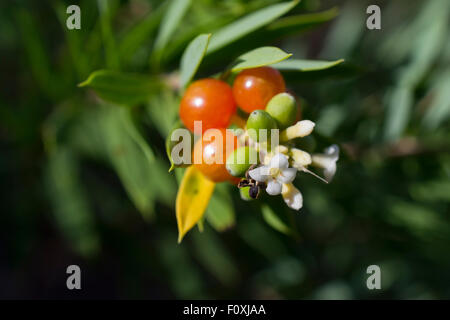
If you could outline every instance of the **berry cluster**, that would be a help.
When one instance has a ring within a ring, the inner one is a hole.
[[[244,111],[248,113],[265,108],[270,99],[275,95],[285,91],[285,85],[284,80],[278,70],[268,67],[261,67],[242,71],[238,74],[231,88],[226,82],[212,78],[202,79],[194,82],[187,88],[180,105],[180,117],[185,127],[194,132],[194,121],[201,121],[203,134],[206,130],[214,128],[223,129],[229,127],[233,116],[237,110],[237,105]],[[217,141],[209,142],[202,138],[201,144],[199,140],[194,147],[194,154],[202,153],[202,162],[195,165],[205,176],[215,182],[236,181],[225,168],[226,152],[226,141],[233,141],[229,139],[223,139],[221,146]],[[223,159],[217,159],[218,149],[222,151]],[[253,122],[259,122],[258,117],[251,117]],[[231,151],[237,147],[239,143],[235,143]],[[223,137],[227,137],[224,132]]]
[[[185,127],[194,133],[195,121],[201,121],[202,135],[194,145],[194,157],[202,160],[194,162],[194,166],[206,177],[214,182],[222,182],[227,181],[237,185],[241,190],[242,199],[257,198],[262,188],[270,195],[282,194],[287,206],[299,210],[302,205],[302,196],[292,183],[298,171],[307,172],[319,177],[308,169],[308,165],[316,165],[324,169],[326,179],[321,180],[329,181],[335,173],[339,150],[335,144],[326,150],[325,154],[312,155],[295,147],[292,139],[309,135],[314,127],[314,122],[307,120],[300,121],[300,106],[294,97],[286,91],[285,81],[277,69],[265,66],[241,71],[235,78],[231,88],[227,82],[211,78],[203,79],[193,82],[187,89],[180,103],[180,117]],[[241,130],[225,130],[237,119],[241,119],[237,114],[237,106],[248,115],[246,123]],[[219,129],[222,138],[212,140],[208,133],[208,129]]]

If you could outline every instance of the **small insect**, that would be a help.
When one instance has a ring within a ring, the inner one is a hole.
[[[237,188],[250,187],[249,192],[249,196],[253,199],[257,199],[261,189],[265,189],[267,185],[263,182],[259,182],[253,179],[249,176],[249,171],[255,168],[257,164],[253,164],[246,172],[245,174],[245,178],[243,178],[239,183]]]

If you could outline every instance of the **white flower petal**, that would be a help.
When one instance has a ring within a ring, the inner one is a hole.
[[[328,182],[332,179],[336,171],[336,159],[327,155],[323,154],[317,154],[312,156],[312,164],[313,166],[318,167],[324,169],[324,173],[325,177]]]
[[[263,157],[262,158],[260,154],[260,159],[264,159],[263,162],[264,165],[268,166],[270,165],[270,161],[273,156],[271,153],[268,153]]]
[[[302,150],[295,148],[291,148],[290,153],[290,155],[294,162],[293,166],[299,168],[305,167],[311,164],[312,160],[311,159],[311,155],[308,153]]]
[[[326,168],[330,166],[334,161],[332,158],[327,155],[323,154],[313,154],[312,157],[312,165],[316,167],[322,168]]]
[[[281,171],[280,175],[278,175],[276,179],[280,182],[283,183],[288,183],[292,182],[295,178],[296,177],[297,169],[295,168],[284,168],[286,169],[281,169]]]
[[[328,147],[324,150],[325,154],[331,156],[337,160],[339,159],[339,149],[338,145],[334,144]]]
[[[298,189],[292,184],[288,184],[283,184],[282,193],[283,198],[286,204],[291,208],[295,210],[299,210],[302,208],[303,204],[303,199],[302,195]]]
[[[276,168],[283,169],[288,167],[288,159],[284,154],[278,153],[271,158],[270,163],[270,167],[272,168]]]
[[[266,192],[270,195],[279,195],[281,192],[282,188],[282,184],[276,180],[274,179],[270,179],[267,185]]]
[[[253,169],[248,172],[250,177],[255,180],[259,182],[266,182],[269,177],[269,172],[270,168],[266,166],[260,166],[260,167]]]
[[[325,178],[329,183],[332,180],[335,174],[336,170],[336,162],[333,162],[330,166],[324,169],[324,174]]]
[[[324,173],[325,177],[328,182],[332,180],[335,174],[336,170],[336,163],[339,158],[339,148],[337,145],[333,145],[325,149],[325,154],[316,154],[312,156],[312,165],[324,169]]]

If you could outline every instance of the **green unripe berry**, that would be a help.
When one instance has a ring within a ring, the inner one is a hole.
[[[231,175],[238,177],[242,177],[252,164],[256,164],[258,161],[258,155],[255,149],[248,146],[240,147],[233,151],[228,157],[226,163],[226,168]]]
[[[272,98],[268,103],[265,110],[275,119],[280,129],[284,129],[294,124],[296,119],[297,109],[296,102],[294,97],[288,93],[279,93]]]
[[[253,200],[253,198],[251,198],[249,193],[250,189],[250,187],[243,187],[239,189],[241,198],[242,200],[249,201]]]
[[[274,118],[270,114],[265,111],[261,110],[256,110],[251,112],[248,118],[247,123],[247,127],[248,133],[251,139],[255,141],[265,140],[267,137],[266,141],[270,141],[271,132],[269,130],[277,128],[277,124]],[[266,129],[266,136],[259,130]]]

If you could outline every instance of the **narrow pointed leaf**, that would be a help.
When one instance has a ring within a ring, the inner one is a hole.
[[[191,139],[189,145],[193,145],[194,138],[192,134],[183,126],[181,122],[177,122],[169,134],[167,135],[165,145],[166,149],[166,153],[171,165],[169,169],[169,173],[170,172],[176,168],[181,167],[185,167],[189,165],[190,164],[175,164],[173,159],[172,158],[172,150],[177,143],[182,143],[182,139],[181,137],[179,141],[172,141],[172,134],[175,130],[183,128],[186,129],[186,132],[189,132],[190,138]],[[192,147],[191,150],[192,152]]]
[[[214,276],[225,286],[229,286],[235,284],[240,275],[236,262],[233,258],[228,249],[224,244],[219,235],[218,235],[210,229],[206,229],[203,233],[194,233],[193,235],[194,253],[199,262]]]
[[[183,88],[191,81],[195,74],[205,54],[210,40],[211,34],[201,34],[194,39],[190,43],[184,52],[181,61],[181,67],[180,65],[181,73],[181,87]]]
[[[338,13],[337,6],[325,11],[305,14],[294,15],[279,19],[267,26],[266,34],[268,31],[272,35],[284,36],[292,34],[296,34],[303,31],[308,30],[319,25],[329,21],[336,17]]]
[[[447,89],[450,88],[450,69],[448,69],[441,76],[437,78],[435,86],[431,90],[433,99],[423,118],[422,122],[423,126],[429,129],[433,129],[437,128],[440,124],[444,122],[450,118],[450,90]]]
[[[336,66],[344,62],[344,59],[341,59],[333,61],[312,60],[294,59],[288,59],[290,60],[282,61],[271,66],[280,70],[308,72],[313,71],[318,71],[331,68]]]
[[[235,224],[235,212],[232,203],[232,199],[227,184],[220,184],[216,186],[216,187],[213,195],[209,203],[205,217],[208,222],[212,227],[218,231],[224,231],[231,227]]]
[[[404,130],[407,125],[411,112],[411,108],[413,104],[414,95],[412,87],[406,86],[397,86],[390,91],[386,95],[387,105],[388,105],[384,130],[384,136],[385,140],[394,140],[400,137]]]
[[[79,175],[79,165],[75,155],[67,147],[60,147],[57,152],[51,154],[46,169],[46,186],[56,223],[64,236],[78,253],[85,256],[90,256],[97,253],[100,248],[99,238],[95,228],[94,215],[83,185]]]
[[[212,36],[210,44],[208,48],[208,53],[213,52],[258,29],[268,24],[289,11],[296,6],[300,2],[297,0],[274,5],[264,8],[248,15],[228,25],[220,30]]]
[[[290,227],[286,225],[286,224],[272,209],[272,208],[267,205],[263,205],[262,208],[262,214],[264,219],[268,225],[269,225],[276,230],[287,235],[291,233],[291,231]]]
[[[166,174],[166,166],[159,158],[156,158],[151,149],[139,132],[130,118],[130,110],[123,108],[115,108],[112,106],[103,106],[95,124],[100,128],[101,141],[105,148],[107,158],[116,172],[122,183],[126,192],[137,208],[142,214],[145,219],[150,220],[154,217],[154,205],[157,200],[169,205],[173,203],[175,184],[172,178]]]
[[[131,106],[147,101],[151,95],[160,89],[163,85],[158,80],[152,77],[138,74],[122,73],[122,72],[106,70],[100,70],[92,73],[87,80],[79,84],[79,87],[90,87],[103,99],[109,102],[122,105]]]
[[[113,17],[117,7],[116,5],[117,3],[113,1],[103,0],[97,0],[100,22],[100,28],[102,36],[102,40],[104,48],[105,60],[107,67],[111,69],[119,69],[120,63],[116,42],[114,32],[112,27],[113,21]]]
[[[170,38],[178,26],[187,10],[191,2],[190,0],[172,0],[169,7],[167,12],[164,16],[161,25],[155,44],[155,49],[159,51],[164,48],[167,43],[169,42]]]
[[[154,38],[154,34],[162,19],[163,13],[164,13],[168,3],[163,3],[154,10],[151,10],[145,17],[130,28],[123,32],[120,38],[120,42],[118,46],[118,49],[122,60],[126,61],[130,61],[136,52],[141,48],[145,46],[149,46]]]
[[[253,68],[275,64],[288,58],[292,55],[287,53],[280,49],[276,47],[266,46],[268,47],[261,47],[248,52],[242,55],[236,59],[236,61],[231,70],[235,72],[245,69]]]

